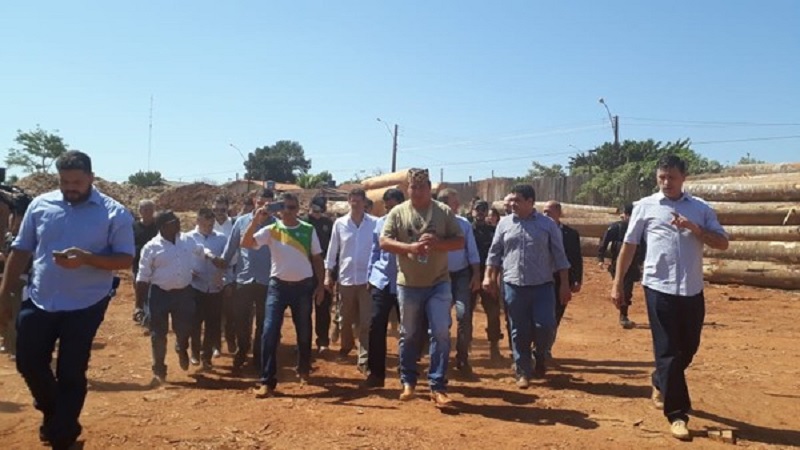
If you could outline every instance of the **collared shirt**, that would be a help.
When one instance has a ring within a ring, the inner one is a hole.
[[[37,307],[48,312],[78,310],[88,308],[108,296],[112,288],[113,272],[84,265],[75,269],[62,268],[54,262],[52,252],[75,247],[100,255],[123,254],[134,255],[133,217],[124,206],[92,187],[89,198],[84,202],[73,204],[65,200],[62,193],[58,190],[40,195],[32,201],[24,218],[18,235],[12,244],[12,249],[21,251],[32,252],[32,267],[33,275],[30,282],[30,298]]]
[[[195,289],[205,293],[216,293],[221,291],[226,281],[225,275],[226,269],[217,268],[209,258],[198,259],[194,269],[191,284]],[[186,234],[205,249],[210,258],[221,257],[227,242],[227,237],[218,232],[214,231],[209,235],[203,235],[197,227],[196,229]]]
[[[369,273],[368,271],[375,227],[375,219],[365,214],[360,225],[356,224],[349,213],[334,222],[333,228],[325,262],[325,269],[332,270],[336,265],[338,256],[339,270],[339,284],[346,286],[363,285],[367,283]]]
[[[502,218],[498,224],[486,264],[503,268],[503,281],[518,286],[535,286],[553,281],[553,274],[558,271],[571,268],[564,250],[562,232],[554,221],[534,210],[530,216],[522,218],[515,214],[508,215]]]
[[[374,227],[370,261],[368,270],[369,276],[369,283],[382,290],[389,286],[390,293],[397,294],[397,259],[395,255],[380,249],[380,237],[386,220],[386,216],[377,219]]]
[[[160,234],[147,243],[142,251],[139,269],[137,276],[137,282],[143,282],[153,284],[164,290],[183,289],[191,284],[195,267],[206,258],[206,250],[187,234],[179,232],[174,243],[164,238]]]
[[[253,213],[248,213],[237,218],[228,240],[223,254],[223,258],[230,268],[235,261],[235,281],[239,284],[245,284],[256,283],[268,286],[271,270],[271,256],[270,249],[265,246],[255,250],[241,247],[241,239],[253,218]],[[264,228],[276,220],[271,217],[260,226],[259,230]]]
[[[256,232],[253,237],[258,247],[269,246],[272,257],[272,264],[270,276],[282,281],[293,282],[304,280],[313,276],[313,267],[311,261],[312,255],[321,255],[321,247],[315,229],[311,224],[301,221],[296,225],[291,227],[285,225],[279,220]]]
[[[467,268],[471,265],[480,263],[480,258],[471,224],[467,219],[459,215],[455,215],[455,219],[457,220],[460,227],[465,238],[465,245],[463,249],[448,252],[448,270],[451,272],[456,272]]]
[[[227,217],[225,221],[221,225],[215,217],[214,222],[213,230],[225,236],[226,238],[230,236],[235,222],[235,218]]]
[[[654,290],[671,295],[692,296],[699,294],[703,289],[703,241],[686,229],[679,229],[671,223],[674,217],[673,213],[680,214],[699,226],[704,230],[725,235],[725,231],[718,221],[716,213],[705,201],[685,193],[677,200],[671,200],[659,192],[642,199],[635,204],[624,239],[625,243],[638,244],[644,236],[647,247],[642,284]]]

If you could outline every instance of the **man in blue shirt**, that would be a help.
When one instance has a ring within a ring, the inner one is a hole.
[[[618,259],[611,296],[615,305],[620,308],[626,303],[624,283],[626,274],[635,256],[638,245],[644,237],[647,248],[642,283],[644,287],[655,358],[655,370],[652,375],[653,394],[652,399],[655,406],[662,410],[670,423],[672,436],[681,440],[692,440],[687,426],[691,402],[684,373],[698,349],[705,314],[703,268],[703,245],[726,251],[730,242],[714,211],[706,202],[683,191],[682,187],[686,177],[686,163],[677,156],[667,155],[659,161],[656,174],[659,192],[644,198],[635,204]]]
[[[93,188],[94,177],[89,156],[79,151],[68,151],[56,160],[61,190],[43,194],[33,200],[24,218],[19,234],[13,243],[0,292],[0,324],[5,323],[9,296],[13,288],[12,280],[17,280],[33,257],[33,275],[29,283],[30,298],[23,302],[17,322],[18,340],[17,368],[29,387],[36,406],[44,415],[39,437],[56,448],[68,448],[76,441],[82,430],[78,420],[86,397],[87,385],[86,373],[93,339],[103,319],[114,288],[113,270],[126,270],[131,267],[134,256],[133,218],[124,206]],[[59,341],[57,369],[55,375],[50,367],[55,342]]]
[[[389,318],[392,310],[396,311],[399,317],[399,308],[397,296],[397,263],[395,255],[380,248],[380,236],[386,221],[386,215],[376,220],[373,235],[372,252],[368,270],[369,283],[372,300],[372,313],[369,328],[368,370],[369,374],[364,383],[364,387],[371,388],[383,387],[385,383],[387,347],[386,343]],[[405,197],[402,191],[398,189],[388,189],[382,194],[387,214],[397,205],[405,201]]]
[[[546,352],[552,344],[556,330],[555,301],[567,304],[571,298],[568,276],[569,263],[564,250],[562,233],[555,222],[535,210],[535,191],[531,185],[517,185],[512,189],[511,206],[513,213],[502,218],[497,227],[487,261],[487,272],[483,283],[484,289],[497,290],[501,268],[505,290],[505,300],[509,320],[513,354],[517,373],[517,386],[521,389],[528,389],[531,376],[535,375],[540,378],[545,375]],[[560,291],[556,293],[554,287],[554,273],[561,278]],[[534,369],[531,363],[531,341],[536,344]]]
[[[233,300],[233,307],[236,341],[236,352],[233,363],[234,370],[239,372],[246,361],[248,353],[253,346],[253,366],[259,371],[261,367],[261,337],[264,323],[265,305],[271,268],[271,254],[268,247],[264,246],[256,250],[241,247],[241,239],[253,218],[253,212],[237,217],[222,256],[226,264],[230,268],[237,254],[235,279],[237,284]],[[253,201],[258,208],[266,206],[274,199],[274,191],[265,188]],[[270,217],[260,227],[262,228],[274,222],[274,218]],[[255,341],[253,337],[253,325],[255,311]]]

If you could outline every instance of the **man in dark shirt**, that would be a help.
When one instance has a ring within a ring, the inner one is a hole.
[[[155,205],[152,200],[146,199],[139,202],[138,209],[139,219],[133,225],[135,248],[135,252],[133,264],[133,281],[135,286],[135,281],[138,274],[139,263],[142,249],[146,243],[158,234],[158,228],[155,222]],[[133,321],[147,329],[149,325],[149,317],[146,312],[145,299],[138,295],[138,291],[134,289],[135,295],[135,308],[133,314]]]
[[[333,225],[333,221],[325,215],[327,200],[323,197],[315,197],[311,202],[309,213],[304,220],[312,225],[316,231],[322,250],[323,255],[327,254],[328,247],[330,242]],[[323,302],[314,305],[315,313],[314,323],[315,321],[316,344],[318,349],[318,353],[322,354],[330,347],[330,339],[329,335],[331,319],[332,296],[331,291],[325,290]],[[335,269],[333,273],[339,273]]]
[[[490,357],[493,362],[501,361],[502,357],[499,348],[499,342],[503,337],[500,326],[500,307],[498,299],[491,291],[481,289],[480,292],[473,292],[471,305],[476,306],[477,295],[480,294],[482,306],[487,317],[487,338],[490,344]],[[482,282],[486,267],[486,262],[495,231],[495,226],[490,225],[486,220],[489,208],[488,202],[479,200],[474,202],[471,214],[473,221],[472,226],[480,260],[480,273]]]
[[[562,232],[564,249],[568,260],[570,264],[568,275],[570,290],[573,294],[579,293],[582,285],[583,271],[583,261],[581,252],[580,237],[579,233],[574,229],[564,224],[560,220],[563,214],[560,202],[550,200],[546,203],[543,212],[544,214],[554,220]],[[556,333],[564,314],[567,305],[560,302],[556,302]],[[560,283],[559,277],[554,277],[556,293],[559,291]],[[548,357],[552,356],[548,351]]]
[[[610,246],[611,263],[607,268],[613,280],[615,275],[618,257],[633,209],[633,204],[627,204],[624,208],[623,220],[611,224],[605,233],[600,246],[598,254],[598,262],[602,268],[605,264],[605,256]],[[641,266],[643,263],[645,245],[640,245],[637,250],[634,260],[625,274],[623,288],[624,299],[623,303],[620,307],[620,314],[619,318],[620,324],[624,329],[631,329],[635,327],[635,323],[628,318],[628,310],[632,300],[634,284],[637,281],[641,280]]]

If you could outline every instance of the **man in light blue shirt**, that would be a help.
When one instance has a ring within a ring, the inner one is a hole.
[[[472,370],[468,356],[473,333],[472,327],[474,306],[472,302],[472,294],[480,289],[480,259],[472,227],[467,219],[457,214],[460,207],[458,192],[453,189],[448,188],[441,191],[438,195],[439,201],[448,205],[453,212],[465,238],[465,247],[448,253],[448,268],[450,275],[453,300],[456,309],[457,327],[456,358],[456,369],[466,376],[472,375]]]
[[[13,280],[17,280],[33,257],[32,277],[29,283],[30,298],[23,302],[17,322],[18,340],[17,369],[25,380],[35,401],[34,405],[44,416],[39,436],[56,448],[67,448],[76,441],[82,430],[78,420],[83,407],[87,391],[86,373],[93,339],[103,319],[115,286],[113,271],[130,269],[134,256],[133,218],[123,205],[93,188],[94,177],[89,156],[79,151],[68,151],[56,160],[61,190],[43,194],[33,200],[24,218],[19,234],[13,243],[0,290],[0,324],[4,324]],[[50,368],[55,341],[59,341],[57,374]]]
[[[684,373],[698,349],[705,313],[703,290],[704,285],[702,264],[704,244],[719,250],[728,249],[728,238],[714,211],[706,202],[682,191],[682,187],[686,177],[686,163],[677,156],[669,155],[659,161],[656,174],[659,192],[637,202],[632,213],[619,257],[611,295],[613,301],[618,308],[624,304],[624,276],[633,260],[639,242],[644,238],[647,247],[642,284],[644,287],[655,357],[655,370],[652,375],[653,394],[652,399],[655,405],[662,410],[670,423],[672,435],[681,440],[692,440],[687,427],[691,402]]]
[[[384,387],[386,371],[387,340],[387,328],[391,311],[395,310],[399,317],[399,308],[397,294],[397,261],[395,255],[380,248],[380,237],[386,220],[386,216],[377,219],[374,227],[371,254],[368,271],[370,292],[372,298],[371,317],[369,328],[368,369],[369,373],[363,385],[368,388],[377,388]],[[387,189],[383,195],[383,199],[387,214],[397,205],[405,201],[405,196],[400,189]]]
[[[271,270],[271,254],[267,245],[255,250],[241,247],[241,239],[253,218],[253,211],[237,218],[227,242],[223,255],[224,262],[230,267],[237,254],[235,279],[237,284],[233,300],[234,304],[233,308],[236,340],[236,352],[233,363],[234,370],[238,371],[243,367],[252,344],[254,368],[261,369],[261,337],[264,323],[265,305]],[[274,191],[265,188],[253,201],[257,208],[267,206],[274,198]],[[270,217],[259,228],[265,227],[274,222],[274,218]],[[255,341],[253,337],[253,320],[255,311]]]
[[[483,284],[484,289],[496,290],[501,269],[514,358],[517,374],[517,386],[521,389],[528,389],[531,376],[544,377],[546,370],[545,362],[546,352],[552,344],[556,330],[555,303],[558,299],[564,306],[572,299],[568,278],[569,263],[564,250],[562,233],[555,222],[535,210],[535,191],[531,185],[517,185],[512,190],[511,205],[513,213],[502,218],[497,227],[487,261],[487,272]],[[556,273],[561,279],[560,290],[557,298],[554,286],[554,277]],[[536,343],[535,356],[535,367],[531,367],[531,341]]]

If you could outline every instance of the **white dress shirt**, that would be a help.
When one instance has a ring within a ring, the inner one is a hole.
[[[181,233],[177,236],[174,244],[159,234],[146,244],[142,249],[137,278],[137,282],[144,282],[153,284],[164,290],[173,290],[188,287],[192,281],[193,270],[200,260],[206,257],[204,248],[192,238],[186,234]]]
[[[209,293],[217,293],[221,291],[224,285],[226,269],[217,268],[209,258],[200,258],[196,260],[191,285],[200,292]],[[198,228],[186,234],[204,248],[206,253],[212,258],[219,257],[221,258],[228,239],[222,234],[212,230],[211,234],[206,236],[200,232]]]
[[[229,217],[221,224],[214,218],[214,225],[213,230],[222,234],[226,237],[226,238],[230,236],[234,225],[235,220]]]
[[[360,225],[356,225],[349,213],[334,222],[331,239],[326,257],[325,268],[331,271],[336,265],[338,255],[339,271],[339,277],[338,281],[342,286],[367,285],[369,264],[371,255],[375,218],[365,213]]]

